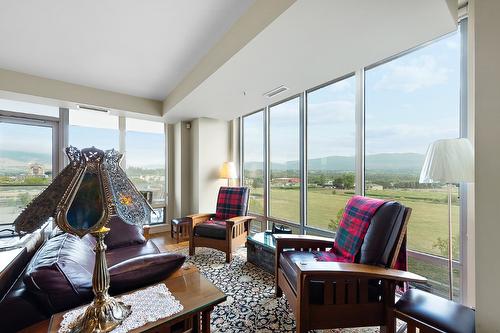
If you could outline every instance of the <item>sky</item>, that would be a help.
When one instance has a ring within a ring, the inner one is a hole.
[[[459,137],[460,33],[454,33],[412,52],[366,71],[365,78],[365,144],[366,154],[392,153],[416,153],[425,154],[429,144],[438,139]],[[308,158],[318,158],[335,155],[344,156],[353,156],[355,144],[355,77],[350,77],[344,80],[322,88],[308,94]],[[291,100],[270,109],[270,147],[271,161],[281,163],[298,159],[299,149],[299,113],[297,100]],[[245,161],[262,161],[262,115],[255,114],[244,119],[245,142]]]
[[[153,168],[164,167],[165,159],[163,124],[134,119],[128,122],[132,130],[127,131],[126,137],[127,149],[127,166],[133,166],[147,168]],[[35,126],[7,123],[0,123],[0,150],[16,151],[52,154],[52,131],[50,127]],[[89,126],[93,124],[100,127],[90,127],[74,125],[76,119],[70,119],[69,138],[69,144],[81,148],[93,146],[105,150],[113,148],[119,150],[119,139],[118,122],[110,118],[118,118],[105,114],[99,115],[93,122],[81,121],[82,124]]]
[[[459,94],[460,68],[459,64],[460,46],[459,34],[455,33],[410,53],[366,71],[365,101],[366,141],[366,154],[389,153],[416,153],[425,154],[428,145],[437,139],[459,137]],[[355,94],[354,76],[308,93],[308,158],[318,158],[335,155],[353,156],[355,140],[354,130]],[[270,108],[270,150],[272,162],[281,163],[299,159],[299,102],[297,98]],[[118,118],[109,114],[80,110],[70,113],[70,143],[80,148],[94,145],[102,149],[118,148]],[[162,128],[156,123],[139,120],[130,120],[129,126],[132,130],[127,133],[128,166],[150,167],[162,165],[164,160],[164,146]],[[51,130],[47,128],[2,123],[0,129],[0,149],[51,153]],[[262,112],[244,118],[244,128],[245,161],[262,161],[263,149]],[[54,107],[44,107],[36,111],[33,104],[0,100],[0,109],[52,115]]]

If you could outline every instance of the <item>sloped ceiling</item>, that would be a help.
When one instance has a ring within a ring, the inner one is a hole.
[[[456,7],[450,9],[450,1],[438,0],[403,1],[399,0],[368,1],[360,0],[317,0],[313,1],[299,0],[276,19],[236,54],[199,85],[195,86],[185,98],[173,105],[166,100],[165,116],[168,122],[173,122],[201,117],[207,117],[229,120],[256,110],[277,101],[384,59],[456,29]],[[273,98],[264,97],[262,94],[281,85],[285,85],[291,89]]]

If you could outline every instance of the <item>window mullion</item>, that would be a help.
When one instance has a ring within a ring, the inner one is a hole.
[[[364,67],[355,72],[356,82],[355,111],[355,136],[356,140],[355,153],[355,193],[359,195],[365,195],[365,120],[365,92],[364,94],[365,86],[365,74]]]

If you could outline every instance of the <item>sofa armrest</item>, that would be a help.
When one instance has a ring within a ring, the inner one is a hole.
[[[296,267],[299,273],[311,276],[320,276],[323,278],[331,277],[356,276],[360,278],[373,279],[378,279],[420,283],[426,283],[428,279],[414,273],[393,269],[389,269],[377,266],[353,263],[329,262],[308,262],[306,263],[297,263]]]
[[[198,213],[200,214],[195,214],[187,215],[186,217],[191,219],[192,221],[192,225],[193,227],[197,224],[208,220],[215,217],[215,214],[213,213]]]

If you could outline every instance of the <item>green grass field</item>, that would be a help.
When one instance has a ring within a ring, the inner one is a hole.
[[[439,238],[447,240],[447,206],[446,202],[447,192],[443,189],[424,190],[391,189],[389,190],[381,190],[367,191],[368,196],[397,200],[413,209],[410,221],[408,234],[409,248],[428,253],[439,255],[443,254],[440,249],[434,246]],[[335,219],[337,215],[352,195],[352,191],[347,191],[317,188],[308,188],[308,225],[327,230],[331,219]],[[271,188],[270,214],[274,217],[298,222],[299,216],[299,188]],[[254,212],[263,212],[262,189],[251,189],[251,195],[250,210]],[[459,238],[459,205],[452,205],[453,234],[455,238]],[[458,257],[458,246],[454,247],[454,257]]]

